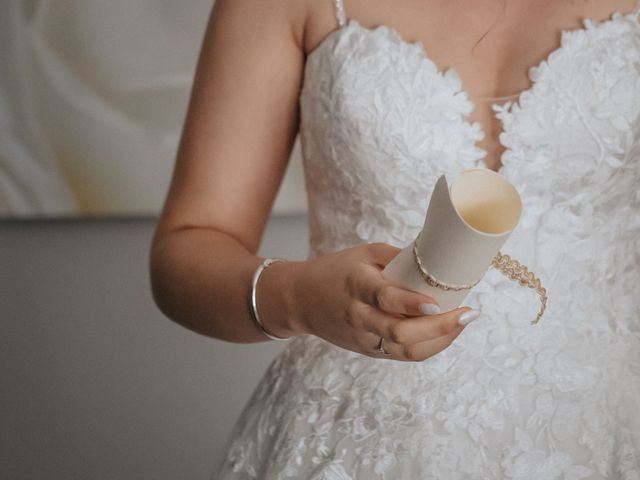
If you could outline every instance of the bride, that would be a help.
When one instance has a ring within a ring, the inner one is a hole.
[[[640,479],[640,40],[640,0],[528,1],[363,1],[217,0],[206,32],[172,182],[155,233],[149,261],[154,301],[168,317],[201,334],[233,342],[288,341],[285,350],[273,361],[238,420],[216,479],[573,479]],[[503,248],[536,273],[549,293],[549,305],[539,325],[528,324],[538,305],[533,293],[490,268],[457,309],[441,311],[435,299],[386,282],[380,270],[420,232],[431,190],[441,173],[451,179],[469,167],[489,168],[505,176],[522,194],[523,216]],[[255,255],[298,132],[301,142],[309,207],[310,251],[305,261],[273,261]]]

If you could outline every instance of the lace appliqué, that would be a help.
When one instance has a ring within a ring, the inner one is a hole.
[[[362,356],[310,335],[293,338],[269,367],[237,423],[217,480],[374,480],[434,478],[452,480],[638,480],[640,476],[640,252],[640,29],[634,15],[617,15],[605,23],[586,22],[583,29],[562,34],[562,47],[529,74],[537,79],[534,88],[496,111],[504,126],[500,139],[506,147],[501,172],[521,192],[523,216],[501,251],[505,268],[514,257],[537,274],[553,297],[536,329],[527,323],[538,300],[497,269],[489,269],[466,299],[482,313],[444,350],[423,362],[406,362]],[[418,45],[408,44],[387,28],[365,29],[354,21],[329,36],[308,58],[301,98],[301,144],[309,203],[310,258],[363,243],[380,241],[404,248],[422,229],[429,194],[442,173],[452,178],[475,164],[484,153],[474,145],[483,137],[479,127],[465,120],[473,107],[454,72],[438,72]],[[536,280],[513,264],[513,276],[536,286]]]

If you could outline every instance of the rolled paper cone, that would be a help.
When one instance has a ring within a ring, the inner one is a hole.
[[[429,203],[423,228],[417,239],[417,252],[423,266],[437,281],[449,285],[472,285],[483,277],[494,258],[517,225],[521,216],[522,204],[518,191],[503,175],[486,168],[471,168],[463,171],[456,177],[449,188],[444,174],[438,178]],[[414,241],[399,252],[385,267],[382,272],[386,278],[404,288],[431,296],[439,303],[442,313],[460,306],[472,289],[448,290],[428,284],[421,274],[413,252]]]

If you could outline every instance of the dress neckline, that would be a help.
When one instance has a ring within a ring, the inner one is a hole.
[[[588,31],[594,28],[601,28],[619,20],[631,19],[640,29],[640,11],[637,6],[631,12],[625,13],[616,9],[607,19],[599,20],[589,17],[582,17],[582,26],[570,29],[560,29],[560,44],[549,52],[540,62],[528,68],[528,77],[531,82],[531,86],[507,97],[516,99],[514,100],[509,99],[503,105],[499,102],[490,102],[489,105],[494,112],[494,117],[503,109],[508,109],[516,105],[521,111],[523,97],[532,93],[540,81],[540,77],[535,77],[534,72],[538,71],[554,57],[563,52],[566,46],[566,36]],[[392,36],[398,44],[414,48],[419,48],[421,59],[431,65],[437,75],[443,76],[448,74],[456,76],[459,80],[461,85],[458,91],[465,94],[468,100],[473,107],[472,112],[478,106],[477,102],[473,101],[467,90],[462,84],[461,78],[455,67],[440,68],[431,58],[421,40],[409,41],[396,29],[388,25],[381,23],[371,27],[363,26],[356,18],[349,18],[344,24],[331,32],[315,46],[313,50],[307,54],[304,68],[329,45],[331,41],[338,38],[350,29],[355,29],[363,34],[372,35],[378,32],[384,32]],[[488,150],[476,145],[485,155],[478,160],[478,165],[503,175],[505,154],[509,151],[509,147],[504,144],[501,138],[506,131],[502,119],[498,116],[501,128],[498,137],[498,143],[504,148],[500,156],[500,167],[496,170],[488,167],[484,159],[488,156]],[[465,115],[465,121],[470,125],[469,115]],[[486,136],[483,126],[479,125],[482,132]]]

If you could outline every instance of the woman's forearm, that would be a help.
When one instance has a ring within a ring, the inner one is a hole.
[[[263,259],[248,251],[241,243],[223,232],[207,228],[186,228],[166,233],[155,239],[150,252],[150,270],[152,294],[155,302],[161,311],[172,320],[198,333],[220,339],[235,342],[257,342],[268,340],[256,327],[251,319],[248,301],[253,273]],[[293,286],[296,275],[304,262],[275,262],[261,273],[257,290],[257,304],[260,317],[266,327],[276,335],[286,337],[301,333],[294,311],[294,301]]]

